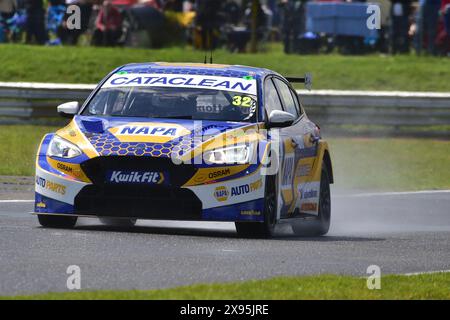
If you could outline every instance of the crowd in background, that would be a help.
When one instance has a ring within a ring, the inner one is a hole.
[[[350,53],[358,53],[357,47],[367,47],[370,39],[360,39],[330,35],[314,34],[309,32],[306,24],[307,0],[133,0],[0,0],[0,42],[21,42],[54,45],[64,44],[75,45],[79,43],[81,35],[88,35],[88,44],[99,46],[131,45],[144,41],[138,37],[140,31],[144,30],[146,37],[152,38],[148,46],[164,45],[166,38],[182,35],[183,41],[189,42],[198,48],[210,49],[223,45],[231,51],[245,52],[252,37],[252,30],[261,44],[271,40],[282,40],[286,53],[315,53],[325,48],[329,51],[334,48],[331,44],[346,48],[351,48]],[[450,0],[422,0],[418,1],[400,0],[379,0],[382,12],[382,28],[379,33],[375,48],[380,52],[402,53],[408,52],[413,48],[419,53],[424,50],[430,54],[448,54],[450,50]],[[70,17],[73,12],[67,12],[67,7],[74,4],[80,8],[81,16],[80,28],[72,29]],[[323,0],[318,2],[350,2],[352,1]],[[169,24],[178,23],[178,27],[174,27]]]

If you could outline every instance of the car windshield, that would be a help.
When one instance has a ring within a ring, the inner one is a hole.
[[[228,81],[220,82],[216,80],[189,78],[166,78],[165,83],[160,79],[163,86],[159,86],[157,81],[153,84],[145,79],[154,77],[120,77],[108,81],[95,95],[83,111],[81,115],[129,117],[162,118],[228,121],[239,121],[254,122],[256,118],[257,101],[256,90],[242,90],[248,88],[247,83],[236,88],[240,91],[216,89],[212,86],[216,83],[216,87],[223,83],[223,86],[227,86],[233,89],[233,82]],[[165,85],[173,79],[195,79],[189,82],[190,86],[178,85],[181,81],[172,81],[175,85]],[[200,88],[202,83],[209,84],[208,88]],[[139,85],[130,85],[130,81],[133,81]],[[146,81],[151,85],[142,85]],[[256,83],[250,83],[256,87]]]

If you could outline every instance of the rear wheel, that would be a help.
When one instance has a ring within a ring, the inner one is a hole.
[[[135,218],[99,218],[102,223],[106,225],[117,227],[132,227],[136,225],[137,219]]]
[[[318,218],[314,220],[302,220],[300,219],[292,224],[292,227],[295,234],[301,236],[318,236],[325,235],[328,231],[330,226],[331,214],[330,184],[329,176],[327,168],[325,163],[322,163],[321,179],[320,184],[320,190],[319,207]]]
[[[77,217],[67,216],[62,216],[42,215],[38,215],[38,220],[41,226],[49,228],[73,228],[75,225],[77,221]]]
[[[276,222],[277,195],[276,190],[276,176],[268,176],[266,179],[265,189],[264,212],[264,222],[235,222],[236,230],[239,236],[249,238],[269,238],[273,236]]]

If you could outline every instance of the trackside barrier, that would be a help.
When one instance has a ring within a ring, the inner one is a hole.
[[[308,116],[320,124],[333,125],[374,125],[399,127],[412,126],[429,126],[450,125],[450,93],[414,92],[357,91],[318,90],[310,91],[302,90],[298,92],[305,107]]]
[[[386,126],[388,130],[412,127],[425,127],[450,126],[450,93],[417,92],[373,91],[305,90],[297,90],[299,95],[309,117],[321,126]],[[34,122],[57,117],[56,106],[61,103],[69,101],[78,101],[83,102],[96,85],[74,84],[27,83],[16,83],[0,82],[0,123],[9,123]],[[449,131],[441,130],[441,135],[449,135]]]

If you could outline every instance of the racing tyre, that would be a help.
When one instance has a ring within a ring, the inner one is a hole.
[[[38,215],[38,220],[41,226],[49,228],[65,228],[69,229],[74,227],[77,221],[77,217],[56,216],[46,215]]]
[[[251,238],[270,238],[274,235],[277,204],[276,181],[276,176],[268,176],[266,179],[266,185],[264,207],[264,222],[235,222],[236,230],[240,237]]]
[[[297,221],[292,224],[292,228],[295,234],[299,236],[318,236],[325,235],[328,231],[330,226],[331,212],[330,185],[329,175],[325,163],[322,163],[321,179],[320,184],[319,212],[317,220],[301,220]]]
[[[103,224],[116,227],[132,227],[136,225],[137,219],[135,218],[99,218],[99,219]]]

